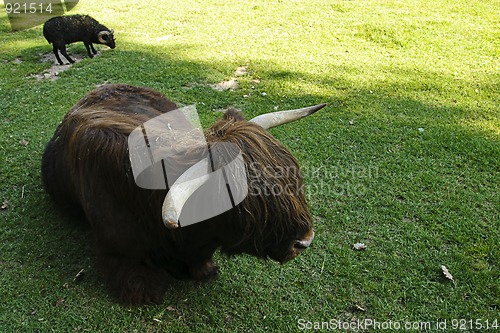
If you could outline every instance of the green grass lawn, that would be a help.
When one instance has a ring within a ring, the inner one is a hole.
[[[478,325],[495,324],[500,331],[500,138],[500,11],[496,0],[381,1],[330,1],[308,0],[284,1],[81,1],[70,13],[89,14],[115,31],[117,47],[113,51],[99,45],[102,55],[89,60],[82,42],[71,45],[68,52],[85,58],[54,80],[34,78],[52,65],[39,59],[52,52],[39,27],[12,33],[4,9],[0,7],[0,316],[0,332],[240,332],[320,330],[315,323],[332,330],[339,324],[379,322],[396,328],[394,322],[436,331],[438,321],[446,331],[480,332]],[[59,212],[42,189],[39,166],[43,150],[66,111],[96,85],[107,83],[125,83],[155,88],[182,106],[196,103],[203,125],[208,126],[222,114],[216,111],[232,105],[243,110],[246,116],[326,102],[329,106],[306,120],[271,130],[273,134],[291,150],[303,166],[310,208],[315,220],[316,237],[313,245],[294,261],[283,265],[246,256],[231,258],[217,256],[220,278],[211,282],[174,281],[162,306],[122,307],[110,295],[97,272],[88,229]],[[246,68],[246,74],[237,77],[239,88],[220,92],[209,86],[232,78],[238,66]],[[445,265],[453,276],[453,282],[444,276],[440,265]],[[360,331],[382,331],[372,326],[353,326]],[[353,250],[354,243],[365,243],[366,250]]]

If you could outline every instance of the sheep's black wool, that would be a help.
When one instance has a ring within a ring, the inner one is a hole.
[[[47,41],[53,45],[53,51],[60,65],[64,64],[59,57],[58,50],[70,63],[74,63],[74,60],[70,58],[66,51],[66,45],[79,41],[83,42],[87,50],[89,57],[92,58],[97,52],[94,47],[93,43],[106,45],[113,49],[115,48],[115,41],[113,31],[109,29],[88,15],[74,15],[70,16],[60,16],[49,19],[44,25],[43,30],[43,34]]]

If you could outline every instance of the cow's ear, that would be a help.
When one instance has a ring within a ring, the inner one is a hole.
[[[224,119],[225,120],[240,121],[245,120],[245,118],[242,112],[239,110],[235,108],[231,107],[225,112]]]

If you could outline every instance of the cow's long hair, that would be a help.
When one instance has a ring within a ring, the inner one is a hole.
[[[207,142],[211,143],[210,148],[217,151],[217,143],[231,142],[240,148],[246,168],[246,177],[249,187],[249,194],[237,208],[239,217],[237,221],[241,237],[234,240],[235,249],[240,244],[252,245],[255,249],[253,253],[264,258],[269,247],[284,241],[283,237],[304,233],[312,227],[311,220],[303,192],[304,186],[298,163],[286,147],[260,126],[244,120],[243,116],[235,110],[230,109],[226,112],[225,116],[206,131]],[[223,248],[223,251],[231,252],[231,248]]]
[[[215,275],[216,269],[211,259],[217,247],[227,254],[248,253],[263,258],[270,257],[283,263],[297,255],[290,250],[290,243],[313,231],[303,191],[303,182],[297,161],[285,147],[260,126],[244,120],[242,114],[230,109],[222,118],[204,132],[210,151],[223,150],[227,142],[235,144],[242,153],[248,182],[248,196],[238,205],[229,211],[202,222],[171,230],[162,225],[161,208],[168,189],[153,190],[140,188],[135,182],[129,155],[127,138],[134,129],[149,120],[177,108],[175,104],[154,90],[124,85],[105,85],[91,92],[68,111],[45,150],[42,162],[42,178],[46,189],[56,202],[72,211],[83,212],[91,227],[100,266],[111,287],[121,300],[128,303],[161,303],[166,287],[166,271],[175,276],[189,276],[199,280]],[[184,170],[200,159],[203,149],[195,145],[192,150],[172,162],[172,166]],[[188,121],[176,125],[179,131],[192,129],[192,125]],[[187,201],[185,208],[191,207]]]

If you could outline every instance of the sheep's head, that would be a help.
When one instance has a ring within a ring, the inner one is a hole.
[[[115,43],[114,32],[113,30],[107,31],[108,30],[104,30],[99,32],[97,37],[100,44],[103,44],[108,46],[112,49],[116,48],[115,47]]]

